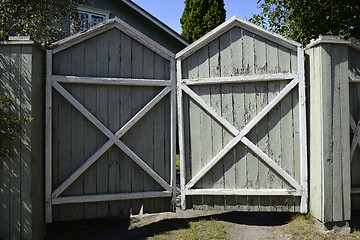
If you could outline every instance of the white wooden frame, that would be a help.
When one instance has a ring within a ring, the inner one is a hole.
[[[300,212],[305,213],[308,211],[308,183],[307,160],[306,129],[305,77],[304,76],[304,50],[300,44],[268,31],[239,18],[234,17],[229,20],[177,54],[177,72],[178,84],[177,82],[178,104],[179,140],[180,156],[180,174],[181,196],[181,206],[184,211],[186,208],[186,195],[254,195],[259,196],[263,195],[272,196],[301,196]],[[253,32],[265,38],[272,40],[289,49],[297,51],[298,61],[297,74],[270,74],[262,75],[196,79],[182,79],[181,68],[182,59],[183,60],[221,35],[235,26],[238,26]],[[299,117],[301,176],[300,182],[298,182],[283,170],[276,162],[271,159],[254,144],[244,136],[252,129],[296,86],[298,86],[299,98]],[[279,94],[255,117],[240,131],[238,130],[224,118],[220,115],[200,97],[187,86],[193,85],[238,83],[268,81],[277,81],[279,80],[291,80]],[[237,145],[240,141],[254,152],[259,158],[285,181],[291,185],[295,190],[281,189],[240,189],[236,190],[232,189],[192,189],[196,183],[218,163],[231,149]],[[184,157],[185,150],[183,100],[183,93],[185,93],[201,107],[206,112],[216,120],[233,135],[233,139],[206,165],[189,181],[186,183],[185,174],[186,169]]]
[[[46,124],[45,177],[46,223],[52,223],[52,206],[59,204],[94,202],[123,200],[151,198],[172,197],[172,201],[173,209],[175,209],[176,193],[176,76],[175,55],[163,47],[136,30],[119,19],[115,18],[99,24],[89,29],[88,31],[71,36],[54,44],[53,49],[47,51],[46,97]],[[113,28],[116,28],[124,32],[164,58],[170,61],[170,80],[166,79],[146,79],[112,78],[86,77],[52,75],[52,58],[54,54],[69,48],[81,42],[98,35]],[[107,137],[108,141],[102,146],[64,181],[56,189],[52,189],[52,91],[55,90],[62,96],[87,119]],[[113,145],[118,146],[128,157],[148,174],[153,179],[162,186],[164,190],[160,191],[137,192],[73,196],[61,197],[60,195],[80,176],[106,152]],[[105,126],[67,91],[61,85],[62,83],[77,84],[127,85],[128,86],[155,86],[164,87],[161,92],[151,100],[136,114],[114,134]],[[170,184],[162,178],[128,147],[119,139],[127,132],[155,106],[160,101],[170,93],[170,139],[170,172]]]

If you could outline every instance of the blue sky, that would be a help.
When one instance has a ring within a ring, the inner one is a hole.
[[[180,20],[182,13],[184,9],[184,0],[131,0],[142,8],[167,25],[176,31],[176,32],[181,33],[181,29]],[[251,18],[253,13],[259,13],[260,11],[256,4],[258,0],[225,0],[226,19],[228,19],[235,15],[242,18],[247,19]]]

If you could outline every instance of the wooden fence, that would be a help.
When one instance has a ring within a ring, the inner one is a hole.
[[[259,211],[278,211],[307,212],[307,171],[305,117],[305,99],[303,53],[301,45],[265,30],[239,18],[234,17],[176,55],[178,63],[178,91],[181,179],[182,208]]]
[[[44,97],[45,93],[44,89],[45,85],[44,70],[44,51],[27,38],[12,38],[14,40],[0,43],[0,94],[5,94],[15,99],[10,111],[17,117],[21,116],[32,117],[33,119],[28,125],[24,126],[24,132],[17,137],[11,149],[14,154],[13,158],[0,158],[0,239],[42,239],[45,233],[44,212],[44,129]]]
[[[360,178],[358,173],[360,169],[359,134],[359,111],[360,97],[359,93],[360,71],[360,43],[353,39],[346,41],[332,36],[323,36],[307,46],[307,73],[309,105],[309,130],[310,182],[310,209],[313,216],[323,222],[332,222],[347,221],[351,219],[351,210],[359,209],[359,196]]]
[[[88,31],[65,39],[53,45],[53,49],[48,51],[47,57],[47,119],[46,174],[47,221],[69,220],[115,216],[129,216],[131,210],[132,214],[170,211],[174,209],[175,197],[175,63],[173,54],[120,20],[116,18],[100,24]]]

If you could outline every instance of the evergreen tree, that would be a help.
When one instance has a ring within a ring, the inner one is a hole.
[[[182,25],[182,36],[191,43],[195,41],[219,25],[225,21],[226,16],[226,12],[224,6],[224,0],[185,0],[185,7],[180,22]]]

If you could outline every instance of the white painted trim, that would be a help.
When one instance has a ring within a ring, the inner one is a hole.
[[[111,201],[128,200],[139,199],[154,198],[171,197],[172,193],[168,191],[155,191],[153,192],[137,192],[123,193],[107,194],[91,195],[71,196],[54,198],[53,200],[53,204],[56,205],[60,204],[81,203],[87,203],[96,202]]]
[[[95,117],[82,105],[69,93],[58,83],[54,82],[53,87],[78,110],[96,127],[124,152],[141,168],[157,182],[167,191],[171,191],[171,186],[163,179],[151,168],[140,158],[130,149],[114,134],[107,128]],[[58,196],[70,185],[69,183],[74,181],[71,176],[66,180],[53,192],[52,196],[53,198]]]
[[[351,194],[360,194],[360,188],[352,188],[351,190]]]
[[[254,153],[264,162],[264,164],[268,166],[273,170],[288,183],[294,187],[297,190],[301,191],[303,189],[302,188],[297,181],[293,178],[285,171],[274,161],[271,159],[264,153],[254,144],[248,139],[248,138],[245,137],[241,138],[241,142],[246,146]]]
[[[350,76],[349,78],[349,82],[360,82],[360,76]]]
[[[54,82],[64,83],[81,84],[95,84],[116,85],[121,85],[142,86],[168,86],[171,84],[170,80],[158,79],[143,79],[121,78],[115,78],[93,77],[86,77],[72,76],[52,75],[52,78]]]
[[[127,0],[122,0],[122,1],[135,10],[141,14],[152,22],[159,27],[172,36],[178,40],[182,43],[187,46],[189,45],[189,43],[177,33],[159,20],[135,4],[131,1]]]
[[[234,16],[228,20],[211,31],[178,53],[176,54],[176,58],[181,58],[182,60],[188,57],[201,48],[205,46],[215,39],[235,26],[237,26],[243,29],[247,30],[276,43],[296,52],[297,48],[301,46],[301,44],[294,41],[286,38],[280,35],[269,31],[261,27],[240,18]]]
[[[182,82],[189,86],[192,85],[196,85],[215,84],[220,84],[239,83],[256,82],[271,81],[275,81],[290,80],[295,78],[299,75],[295,74],[264,74],[262,75],[245,75],[239,76],[225,77],[207,78],[187,79],[183,79]]]
[[[296,78],[291,81],[291,82],[287,84],[284,88],[264,109],[241,130],[239,134],[232,139],[209,163],[202,169],[186,184],[185,188],[188,189],[192,188],[204,175],[224,157],[234,146],[238,144],[245,135],[254,127],[283,99],[298,83],[298,79]]]
[[[350,128],[353,133],[353,137],[351,142],[350,155],[350,161],[352,162],[354,154],[358,146],[360,146],[360,120],[356,123],[353,117],[350,112]]]
[[[191,190],[186,190],[185,193],[187,195],[197,196],[201,195],[205,196],[207,195],[222,196],[300,196],[302,195],[302,191],[297,190],[281,189],[189,189]]]
[[[184,126],[183,107],[182,86],[181,80],[182,78],[182,74],[181,59],[177,59],[177,63],[176,67],[177,73],[177,95],[178,117],[178,131],[179,143],[180,165],[180,173],[181,205],[181,209],[184,210],[186,209],[185,182],[185,161],[184,157],[185,151]]]
[[[45,105],[46,103],[45,112],[45,213],[46,223],[52,223],[52,202],[51,198],[52,188],[52,82],[51,84],[52,78],[52,50],[47,50],[46,55],[46,73],[45,96]]]
[[[202,108],[208,113],[215,119],[219,122],[218,123],[225,127],[228,130],[235,136],[239,134],[240,132],[231,124],[224,118],[218,114],[217,113],[217,112],[208,105],[207,105],[205,101],[188,87],[186,85],[182,84],[182,90],[188,94],[193,100],[199,104],[201,108]]]
[[[316,46],[320,44],[333,44],[348,45],[348,46],[360,51],[360,43],[357,39],[353,38],[351,38],[348,40],[341,39],[339,36],[324,36],[320,35],[319,38],[311,40],[310,44],[308,44],[305,48],[305,50],[309,49]]]
[[[174,58],[172,58],[170,62],[170,74],[171,84],[170,105],[171,103],[170,110],[170,128],[171,126],[170,132],[170,136],[171,140],[170,144],[171,144],[170,148],[171,160],[171,176],[170,181],[172,188],[172,207],[173,211],[176,211],[176,118],[176,67],[176,63]]]
[[[78,11],[83,11],[97,14],[101,15],[105,15],[107,21],[109,18],[110,13],[111,15],[111,11],[104,10],[102,9],[96,8],[85,6],[79,6],[77,7]]]
[[[51,45],[54,54],[69,48],[84,41],[100,34],[113,28],[117,28],[127,34],[131,37],[161,56],[170,61],[170,59],[175,57],[175,55],[167,49],[145,35],[129,25],[123,21],[116,17],[109,20],[105,21],[90,28],[86,31],[70,36]]]
[[[306,118],[306,103],[305,82],[304,51],[302,47],[298,47],[297,53],[298,59],[298,63],[299,85],[298,89],[299,101],[299,127],[300,149],[300,158],[301,164],[300,166],[301,170],[300,175],[301,181],[300,183],[303,189],[303,193],[301,198],[300,209],[300,213],[308,213],[308,171],[307,148],[307,141]]]

